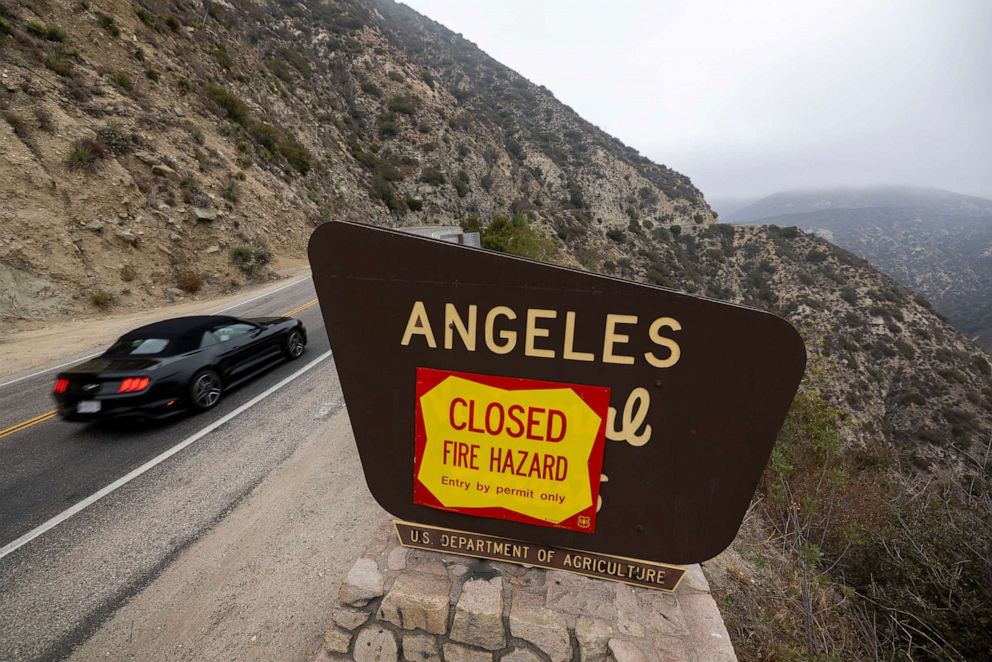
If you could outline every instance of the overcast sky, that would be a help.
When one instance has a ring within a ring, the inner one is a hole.
[[[461,34],[532,81],[545,86],[584,117],[654,159],[690,176],[709,198],[757,196],[785,189],[872,184],[915,184],[992,197],[992,0],[796,1],[613,0],[406,0],[406,4]]]

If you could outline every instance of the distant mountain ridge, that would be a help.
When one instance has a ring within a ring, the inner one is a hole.
[[[772,195],[730,215],[739,222],[795,226],[818,235],[856,254],[930,301],[937,311],[988,351],[992,351],[992,201],[935,189],[892,188],[885,188],[783,193]]]
[[[742,208],[725,215],[723,220],[731,222],[748,223],[777,216],[835,209],[895,208],[910,208],[963,216],[992,216],[992,201],[978,197],[965,195],[934,188],[884,186],[861,188],[836,188],[817,190],[780,192],[768,196]]]

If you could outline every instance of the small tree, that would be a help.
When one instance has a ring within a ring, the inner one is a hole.
[[[481,239],[483,247],[488,249],[543,261],[550,261],[557,253],[556,247],[552,239],[540,233],[532,227],[526,215],[518,214],[510,218],[502,215],[494,217],[481,234]]]

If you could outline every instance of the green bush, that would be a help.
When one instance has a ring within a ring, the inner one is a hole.
[[[397,196],[393,188],[388,182],[381,178],[377,178],[373,183],[373,187],[376,194],[385,204],[390,211],[401,211],[405,206],[405,201]]]
[[[271,257],[267,249],[255,244],[243,244],[233,248],[230,255],[232,263],[246,275],[251,276],[255,274],[260,268],[269,263]]]
[[[589,205],[585,200],[583,190],[580,184],[571,180],[567,185],[568,198],[566,200],[564,204],[565,208],[586,209]]]
[[[237,180],[233,179],[227,179],[223,184],[221,193],[223,198],[231,203],[235,203],[239,199],[240,189]]]
[[[117,72],[110,74],[110,80],[121,89],[126,92],[129,92],[133,90],[133,84],[129,76],[123,72]]]
[[[289,136],[278,143],[277,148],[278,151],[296,171],[302,174],[307,174],[311,168],[309,151],[297,141],[295,137]]]
[[[390,80],[397,82],[401,82],[401,83],[405,80],[402,74],[398,72],[394,71],[390,71],[387,75]]]
[[[421,211],[423,207],[423,200],[421,199],[410,197],[406,197],[406,204],[410,211],[415,211],[413,212]]]
[[[398,168],[390,163],[381,162],[378,171],[380,177],[389,182],[400,181],[404,178],[402,171]]]
[[[438,169],[434,167],[426,167],[421,171],[420,181],[435,186],[443,185],[446,180],[442,172]]]
[[[152,14],[142,7],[136,5],[135,13],[141,22],[157,30],[158,18]]]
[[[249,115],[249,110],[247,105],[237,97],[229,92],[222,86],[215,84],[209,84],[204,88],[206,94],[218,107],[224,111],[229,119],[240,124],[244,124],[247,120]]]
[[[469,214],[460,222],[460,226],[464,232],[468,233],[471,232],[482,232],[482,223],[478,216],[474,214]]]
[[[63,30],[56,26],[47,25],[33,21],[26,24],[25,29],[31,35],[37,38],[60,43],[64,42],[66,38],[66,34]]]
[[[626,236],[624,230],[617,228],[607,230],[606,234],[607,238],[616,243],[619,244],[624,242]]]
[[[119,124],[111,123],[97,130],[97,137],[104,146],[108,152],[114,155],[121,155],[129,153],[133,150],[134,142],[131,134],[127,133]]]
[[[246,129],[248,133],[256,143],[270,150],[275,150],[280,139],[280,133],[277,128],[267,123],[255,121],[248,122]]]
[[[96,14],[98,23],[106,32],[115,37],[119,36],[121,32],[113,17],[98,11]]]
[[[234,63],[232,56],[228,52],[225,47],[222,45],[212,51],[212,55],[219,65],[226,70],[230,70]]]
[[[414,115],[418,108],[418,102],[416,98],[408,95],[393,95],[386,104],[389,111],[410,115]]]
[[[395,113],[392,111],[387,111],[387,112],[380,114],[377,120],[377,126],[379,135],[385,137],[390,137],[398,135],[400,132],[400,128],[396,121]]]
[[[483,247],[491,250],[543,261],[550,261],[557,253],[556,247],[552,239],[543,235],[534,229],[525,215],[518,214],[510,218],[502,215],[494,217],[481,233],[481,240]]]

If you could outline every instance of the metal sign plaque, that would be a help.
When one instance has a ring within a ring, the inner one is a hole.
[[[677,566],[590,552],[559,548],[481,534],[446,529],[398,521],[393,521],[401,546],[484,559],[517,563],[548,569],[565,571],[601,579],[605,579],[663,591],[675,591],[685,574],[685,568]]]
[[[386,510],[403,520],[552,547],[678,564],[711,559],[733,541],[805,368],[805,349],[799,334],[785,321],[769,313],[632,282],[572,270],[360,224],[333,222],[318,227],[308,247],[313,276],[369,490]]]

